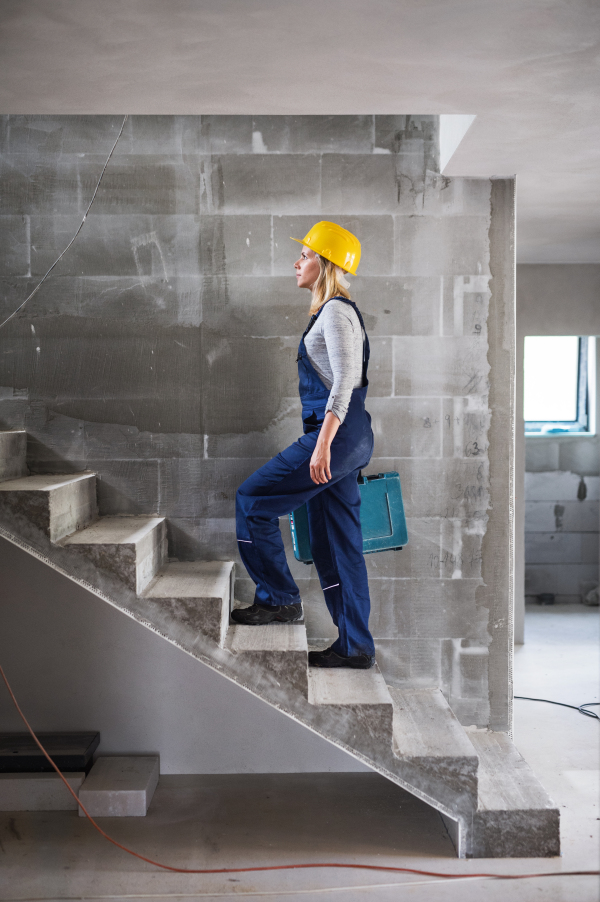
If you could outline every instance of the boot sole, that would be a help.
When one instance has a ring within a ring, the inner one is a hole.
[[[369,664],[349,663],[313,663],[309,661],[309,667],[315,667],[325,669],[370,669],[375,666],[375,662]]]
[[[278,617],[277,615],[269,619],[263,620],[238,620],[231,616],[231,619],[234,624],[243,625],[267,625],[281,623],[283,624],[288,623],[293,623],[301,620],[303,616],[302,610],[295,618],[286,618]]]

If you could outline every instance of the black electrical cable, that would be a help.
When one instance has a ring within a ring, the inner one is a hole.
[[[518,696],[514,696],[515,699],[542,702],[565,707],[573,709],[586,716],[600,720],[600,716],[596,713],[587,710],[587,708],[594,706],[599,706],[600,702],[592,703],[584,703],[578,706],[571,705],[551,700]]]
[[[19,306],[4,321],[0,323],[0,328],[4,327],[7,323],[18,314],[28,302],[37,292],[46,279],[72,245],[80,232],[86,220],[92,205],[99,189],[100,184],[117,144],[129,115],[125,115],[119,132],[102,170],[91,199],[81,222],[73,237],[57,259],[53,263],[33,290]]]

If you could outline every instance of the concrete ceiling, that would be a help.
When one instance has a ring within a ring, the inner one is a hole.
[[[600,143],[599,86],[600,2],[594,0],[255,0],[0,0],[0,113],[256,113],[291,114],[412,113],[473,114],[477,117],[446,167],[446,174],[480,176],[518,174],[518,258],[520,262],[565,263],[600,262]]]

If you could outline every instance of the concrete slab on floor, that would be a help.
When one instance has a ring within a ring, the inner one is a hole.
[[[157,785],[159,777],[159,756],[119,756],[117,757],[99,757],[94,764],[79,794],[79,798],[92,817],[145,817]],[[83,811],[79,808],[79,816],[85,817]]]
[[[0,811],[68,811],[77,809],[77,802],[69,792],[57,773],[0,773]],[[76,772],[63,775],[73,790],[77,794],[85,778],[85,772]]]

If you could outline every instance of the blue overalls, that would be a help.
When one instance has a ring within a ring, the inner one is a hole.
[[[370,416],[364,407],[368,386],[367,374],[370,350],[362,316],[353,301],[338,297],[355,309],[365,336],[363,347],[363,386],[353,390],[346,417],[340,425],[331,445],[331,479],[325,484],[315,484],[310,477],[310,462],[325,415],[325,409],[330,393],[308,359],[304,340],[325,305],[312,317],[300,342],[297,356],[304,435],[249,477],[239,488],[236,497],[236,519],[238,546],[243,563],[256,586],[255,603],[270,605],[286,605],[300,603],[300,594],[289,569],[279,527],[279,518],[288,514],[307,502],[311,550],[328,609],[340,635],[331,648],[343,656],[375,653],[373,639],[368,628],[370,600],[360,519],[360,492],[357,480],[360,471],[370,461],[374,442]]]

